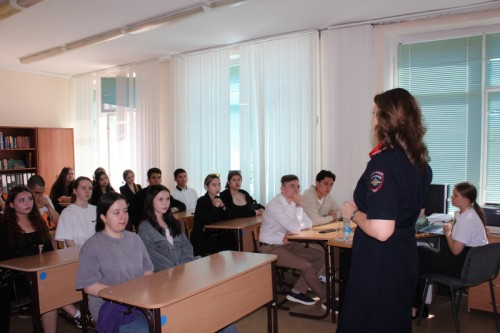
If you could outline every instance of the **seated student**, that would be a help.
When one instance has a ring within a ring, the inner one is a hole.
[[[23,186],[16,186],[10,189],[6,204],[4,220],[0,225],[0,261],[13,258],[35,255],[53,250],[51,239],[48,228],[41,216],[34,202],[32,194],[28,188]],[[6,297],[2,297],[1,332],[8,332],[9,330],[11,291],[9,290]],[[57,326],[57,309],[42,314],[42,326],[45,333],[55,333]],[[72,305],[63,307],[78,324],[81,318],[80,312]],[[23,276],[19,281],[23,287],[18,289],[24,289],[29,290],[29,280]]]
[[[137,230],[139,224],[143,217],[145,201],[147,193],[148,187],[152,185],[156,185],[161,184],[162,180],[161,171],[159,168],[150,168],[147,173],[147,180],[149,185],[141,190],[137,193],[132,201],[129,206],[130,224]],[[186,210],[186,205],[173,197],[171,197],[171,213],[173,213]]]
[[[156,272],[187,263],[194,260],[193,249],[191,244],[185,234],[182,233],[182,228],[180,222],[175,220],[170,211],[170,193],[167,188],[162,185],[153,185],[149,187],[146,198],[145,211],[145,219],[140,223],[138,234],[144,243],[151,260],[154,266],[154,272]],[[219,332],[224,333],[237,332],[236,324],[231,324]]]
[[[53,203],[56,210],[60,215],[63,209],[69,205],[71,200],[72,186],[74,179],[74,172],[72,168],[68,167],[64,167],[61,171],[59,175],[53,185],[50,191],[50,197]]]
[[[130,204],[135,195],[143,188],[140,185],[135,183],[135,175],[133,171],[129,169],[128,169],[123,172],[123,178],[126,184],[120,187],[120,192],[125,198],[128,204]]]
[[[94,172],[92,178],[92,184],[94,188],[97,184],[97,178],[98,180],[97,174],[101,172],[107,173],[103,167],[97,167]]]
[[[62,212],[59,220],[59,224],[56,230],[56,240],[60,241],[64,241],[67,247],[78,245],[83,245],[89,238],[95,234],[95,230],[97,217],[96,212],[96,206],[89,204],[89,200],[92,189],[92,183],[89,178],[81,176],[75,180],[74,185],[72,203]]]
[[[57,226],[59,219],[59,214],[56,210],[49,196],[45,194],[45,181],[41,176],[37,175],[33,175],[28,179],[27,186],[33,194],[33,198],[38,209],[41,215],[46,221],[48,226]]]
[[[318,278],[319,273],[324,270],[324,253],[298,242],[289,242],[286,238],[288,233],[297,234],[300,230],[310,228],[313,224],[301,207],[302,199],[298,177],[294,175],[286,175],[281,178],[281,193],[269,202],[263,216],[259,239],[261,246],[259,252],[277,255],[277,265],[292,268],[301,271],[301,275],[286,298],[290,301],[306,305],[315,305],[315,300],[306,294],[309,288],[319,297],[322,303],[322,308],[326,309],[326,291],[325,287]]]
[[[188,177],[187,172],[183,169],[179,168],[174,171],[174,178],[176,185],[171,194],[176,197],[180,201],[186,205],[186,209],[193,209],[196,207],[196,203],[198,198],[198,194],[194,189],[187,186]]]
[[[264,211],[264,207],[260,205],[251,197],[249,193],[241,189],[241,185],[242,179],[240,171],[229,171],[228,177],[225,190],[221,192],[220,196],[226,208],[226,217],[229,219],[243,217],[248,217],[262,215]]]
[[[482,209],[476,201],[477,197],[477,189],[472,183],[466,182],[462,182],[455,185],[451,198],[452,205],[460,209],[456,214],[456,220],[454,224],[448,223],[443,226],[446,240],[446,245],[439,251],[433,248],[426,246],[418,246],[419,260],[419,274],[422,275],[428,273],[441,273],[459,278],[468,252],[471,248],[488,244],[487,235],[485,225],[485,217]],[[418,289],[415,295],[414,304],[412,314],[415,319],[418,315],[418,311],[423,294],[425,283],[425,279],[419,279]],[[428,310],[425,306],[423,316],[428,317]]]
[[[105,171],[98,171],[95,175],[96,185],[94,186],[93,187],[90,200],[89,202],[93,205],[96,206],[99,199],[104,193],[111,192],[116,192],[112,186],[111,186],[109,178]]]
[[[124,315],[121,311],[122,307],[114,303],[106,302],[98,296],[100,290],[109,286],[118,284],[144,276],[152,274],[153,266],[143,243],[136,234],[125,230],[128,221],[127,204],[123,196],[114,192],[109,192],[102,195],[97,207],[98,220],[96,226],[96,234],[86,241],[80,251],[76,288],[79,289],[83,288],[88,295],[90,313],[97,322],[97,332],[111,332],[111,327],[119,327],[119,332],[149,332],[148,322],[142,311],[133,311],[128,315]]]
[[[193,248],[186,235],[182,233],[181,223],[173,218],[170,208],[170,193],[166,187],[162,185],[149,185],[147,193],[145,207],[145,217],[140,224],[138,234],[144,243],[155,268],[155,272],[176,266],[194,260]]]
[[[331,171],[321,170],[316,177],[316,186],[313,185],[303,193],[302,205],[305,212],[313,222],[313,225],[319,225],[331,222],[337,220],[337,212],[340,209],[331,196],[329,195],[333,187],[336,177]]]
[[[210,254],[226,250],[237,250],[237,240],[233,232],[215,233],[205,230],[205,226],[221,220],[226,219],[225,208],[223,201],[218,196],[220,189],[220,179],[218,175],[214,174],[210,174],[205,178],[204,185],[207,191],[206,194],[198,199],[195,211],[194,226],[190,238],[194,251],[194,255]]]

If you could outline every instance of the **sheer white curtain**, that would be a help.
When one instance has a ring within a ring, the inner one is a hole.
[[[204,194],[203,182],[206,175],[210,173],[219,173],[221,177],[221,182],[224,183],[229,169],[230,161],[229,118],[229,87],[230,53],[229,49],[223,49],[178,57],[173,59],[174,118],[175,124],[175,160],[176,166],[186,169],[188,173],[190,186],[196,189],[199,195]]]
[[[160,167],[160,98],[159,94],[160,86],[160,66],[158,60],[149,62],[120,67],[117,76],[117,112],[116,133],[112,141],[114,148],[111,152],[111,161],[114,178],[121,177],[124,169],[132,169],[135,173],[137,183],[147,185],[146,171],[152,167]],[[135,91],[135,95],[131,92]]]
[[[89,177],[98,163],[97,143],[98,139],[96,122],[96,110],[95,91],[98,78],[94,75],[86,75],[77,77],[72,79],[72,99],[75,116],[75,126],[74,130],[75,146],[75,176],[85,175]]]
[[[113,71],[100,72],[73,78],[73,99],[76,116],[75,133],[75,162],[78,175],[91,176],[96,167],[100,166],[106,169],[116,190],[123,183],[122,174],[125,169],[131,169],[135,171],[137,183],[146,183],[146,171],[153,166],[159,166],[159,121],[160,116],[159,105],[159,64],[156,60],[151,62],[120,67]],[[116,111],[101,111],[101,80],[104,76],[116,78]]]
[[[322,58],[321,66],[322,100],[321,125],[321,147],[322,167],[329,168],[338,176],[332,193],[335,200],[339,203],[352,199],[352,194],[358,180],[365,168],[368,160],[368,154],[372,147],[371,119],[374,93],[373,82],[373,27],[369,25],[360,26],[323,31],[321,40]]]
[[[317,122],[319,111],[319,40],[318,32],[309,33],[250,44],[239,47],[240,59],[241,164],[242,171],[253,174],[255,195],[262,203],[266,203],[280,191],[280,177],[286,174],[297,174],[303,187],[307,187],[311,184],[317,171],[318,147],[317,137],[319,133]]]

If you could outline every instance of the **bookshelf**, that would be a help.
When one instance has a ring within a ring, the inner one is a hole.
[[[63,167],[68,166],[74,168],[74,154],[73,129],[63,128],[32,128],[10,127],[0,127],[0,184],[5,194],[12,186],[19,185],[26,185],[29,178],[35,174],[39,174],[45,179],[47,192],[49,191],[58,174]]]

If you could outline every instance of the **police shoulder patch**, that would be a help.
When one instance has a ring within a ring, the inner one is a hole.
[[[384,173],[381,171],[375,171],[371,173],[370,178],[370,187],[373,193],[374,192],[375,193],[376,192],[382,188],[384,180]]]

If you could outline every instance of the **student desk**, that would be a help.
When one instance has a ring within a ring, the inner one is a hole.
[[[0,262],[0,267],[11,270],[25,273],[30,282],[32,309],[33,332],[41,332],[41,314],[57,309],[65,305],[71,304],[82,300],[82,294],[75,289],[78,265],[79,247],[71,247],[52,251],[36,255],[6,260]]]
[[[194,224],[194,215],[195,209],[188,209],[188,210],[180,212],[174,213],[173,216],[174,218],[182,223],[183,223],[184,228],[183,228],[185,233],[188,238],[190,238],[190,234]]]
[[[99,294],[102,298],[139,308],[153,310],[153,322],[154,332],[214,332],[234,322],[265,304],[268,308],[268,332],[277,332],[277,311],[274,306],[276,298],[274,266],[276,261],[276,256],[263,254],[229,251],[223,251],[182,265],[101,290]]]
[[[328,246],[329,242],[336,240],[337,234],[336,229],[343,227],[343,222],[333,222],[319,226],[314,226],[310,229],[302,230],[297,234],[287,236],[288,241],[311,242],[319,244],[324,249],[325,257],[325,268],[327,280],[326,287],[327,303],[327,308],[324,314],[319,316],[290,312],[291,315],[315,319],[321,319],[326,318],[330,313],[330,309],[335,310],[334,302],[335,298],[334,275],[333,248]],[[335,231],[325,233],[320,233],[322,230],[335,229]],[[332,322],[335,322],[335,315],[332,315]]]
[[[262,220],[262,216],[252,216],[254,217],[240,218],[220,221],[207,225],[205,225],[205,229],[214,230],[221,230],[236,231],[237,235],[238,247],[239,251],[243,251],[245,248],[250,250],[248,251],[253,251],[253,245],[251,237],[251,232],[255,227],[260,226]],[[248,246],[244,246],[245,243]]]

